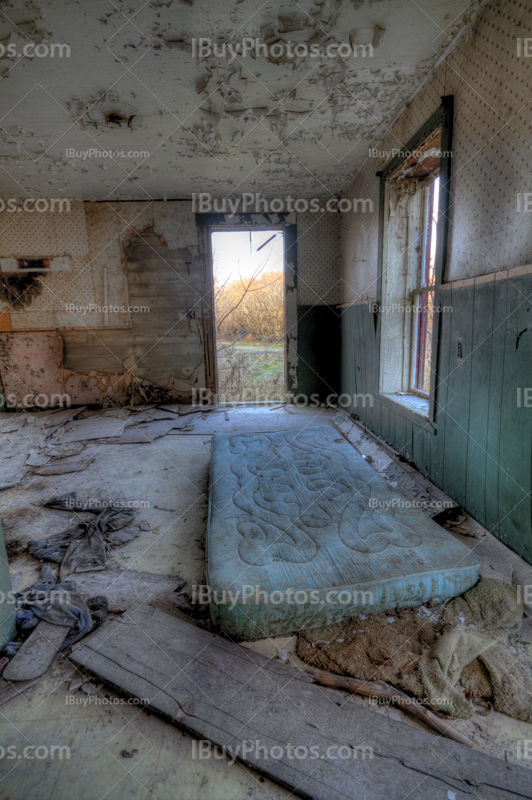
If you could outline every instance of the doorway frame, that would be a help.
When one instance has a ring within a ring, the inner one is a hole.
[[[289,214],[248,214],[234,215],[235,219],[228,221],[225,214],[196,214],[201,256],[203,260],[205,287],[205,300],[203,310],[203,320],[205,339],[205,354],[206,388],[210,390],[217,400],[218,390],[218,373],[217,366],[213,263],[211,233],[215,231],[274,231],[279,230],[283,231],[284,254],[283,264],[284,272],[284,346],[283,350],[284,370],[284,392],[287,399],[297,393],[298,375],[297,320],[297,228],[294,216]]]

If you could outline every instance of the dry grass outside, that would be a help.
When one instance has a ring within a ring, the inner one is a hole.
[[[218,394],[221,402],[284,401],[284,365],[283,352],[284,300],[283,272],[268,272],[223,283],[215,280],[215,297],[218,361]]]
[[[282,337],[284,320],[283,274],[279,272],[267,272],[247,279],[241,278],[225,283],[215,282],[215,300],[217,333],[219,338],[233,340],[246,338],[247,341],[272,341]]]
[[[280,402],[284,401],[284,364],[282,352],[267,352],[239,351],[233,346],[225,346],[218,351],[218,394],[220,402],[256,402],[261,401]]]

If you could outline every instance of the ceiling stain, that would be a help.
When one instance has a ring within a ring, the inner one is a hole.
[[[213,3],[155,0],[139,8],[134,25],[124,24],[125,3],[119,1],[114,9],[104,0],[76,4],[69,0],[11,0],[4,8],[2,43],[16,34],[16,25],[25,24],[35,41],[69,43],[70,58],[0,59],[4,74],[0,136],[0,163],[6,171],[7,194],[19,198],[22,189],[38,196],[62,195],[87,200],[187,199],[193,192],[258,192],[270,198],[290,194],[306,197],[341,193],[377,143],[453,37],[471,24],[471,16],[483,0],[448,0],[437,5],[431,0],[406,5],[400,0],[301,0],[298,4],[284,0]],[[203,38],[212,43],[207,53],[199,52],[198,41]],[[254,43],[244,54],[244,40]],[[321,56],[312,56],[313,46]]]

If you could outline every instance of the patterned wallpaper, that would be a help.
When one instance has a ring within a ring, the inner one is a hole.
[[[319,305],[339,303],[342,296],[340,274],[340,236],[341,214],[335,212],[315,213],[309,212],[297,214],[297,250],[298,272],[298,305]]]
[[[378,146],[378,151],[389,151],[405,144],[439,106],[442,94],[454,94],[455,102],[449,255],[444,281],[464,279],[532,263],[532,213],[518,212],[518,194],[532,191],[530,180],[532,58],[517,57],[517,39],[529,35],[530,7],[520,0],[492,0],[481,13],[473,27],[471,42],[466,34],[442,63],[436,68],[420,91]],[[341,275],[343,284],[342,303],[375,297],[377,284],[378,200],[379,181],[375,173],[384,167],[392,156],[385,155],[375,158],[369,157],[344,194],[349,198],[367,198],[373,201],[373,212],[342,213]]]

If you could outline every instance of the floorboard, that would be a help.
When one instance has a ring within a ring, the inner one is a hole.
[[[479,800],[515,800],[520,797],[532,798],[532,786],[528,772],[447,740],[406,726],[357,705],[339,693],[306,682],[294,668],[266,658],[153,608],[141,608],[101,627],[97,632],[74,647],[70,660],[94,672],[97,677],[130,695],[148,700],[150,707],[200,739],[207,740],[300,795],[318,800],[424,800],[428,797]],[[198,742],[190,744],[199,753]]]

